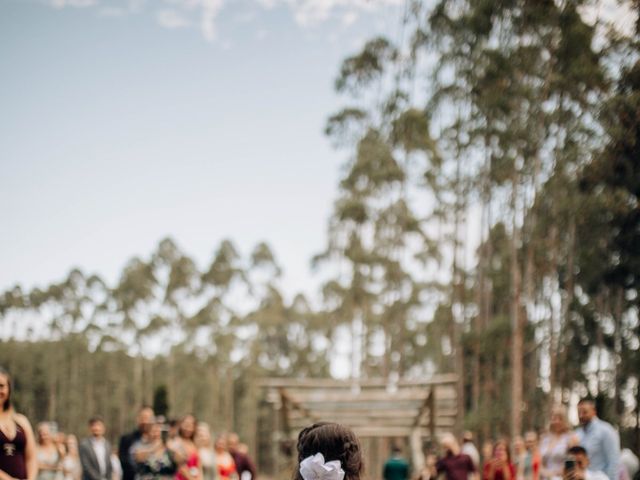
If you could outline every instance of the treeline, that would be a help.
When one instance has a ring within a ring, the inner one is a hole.
[[[124,397],[135,403],[148,398],[159,385],[167,385],[170,409],[199,408],[213,422],[251,422],[250,392],[255,378],[266,375],[327,376],[338,345],[351,342],[351,376],[397,378],[423,376],[435,371],[458,373],[458,423],[489,437],[543,427],[552,404],[590,393],[598,399],[602,416],[625,428],[625,439],[640,449],[640,325],[638,318],[640,267],[640,56],[638,31],[626,35],[602,23],[586,23],[590,1],[528,1],[440,0],[433,4],[407,0],[397,42],[377,37],[343,62],[335,85],[349,105],[329,118],[326,133],[349,153],[329,227],[327,247],[313,262],[334,276],[323,285],[315,308],[301,295],[286,303],[277,287],[280,269],[267,245],[259,245],[248,258],[242,258],[230,242],[224,242],[204,272],[168,239],[149,258],[130,261],[115,288],[75,270],[65,281],[43,290],[5,292],[0,300],[2,339],[55,340],[51,348],[78,336],[88,350],[131,366],[114,381],[119,387],[113,416]],[[39,406],[27,396],[23,407],[37,415],[59,413],[57,382],[73,379],[53,362],[45,362],[47,403]],[[24,362],[22,343],[10,356],[4,343],[0,352],[0,363]],[[182,387],[182,381],[200,382],[210,377],[210,394]],[[82,395],[98,395],[83,383],[97,381],[80,372]],[[228,399],[249,404],[240,416]],[[81,372],[93,363],[80,362]]]
[[[626,33],[597,19],[598,3],[575,0],[514,1],[440,0],[436,2],[406,1],[397,41],[376,37],[343,63],[335,87],[347,99],[347,106],[329,119],[326,133],[353,152],[341,184],[328,253],[341,259],[348,273],[341,277],[340,305],[348,305],[350,318],[364,319],[362,373],[370,374],[369,346],[379,324],[383,326],[386,350],[385,373],[409,374],[409,366],[402,363],[408,330],[421,306],[437,304],[428,314],[427,343],[440,369],[458,372],[459,422],[488,436],[543,427],[553,402],[569,403],[571,396],[591,394],[599,399],[601,414],[620,425],[633,428],[636,448],[640,447],[640,326],[638,318],[640,267],[640,82],[638,2],[623,2],[629,17],[636,18],[635,31]],[[471,262],[467,251],[474,245],[479,245]]]
[[[54,419],[65,431],[84,432],[86,420],[98,411],[105,416],[112,435],[117,436],[131,427],[137,405],[154,403],[170,417],[192,412],[218,432],[236,430],[251,442],[255,437],[257,406],[260,399],[256,379],[268,376],[329,376],[329,341],[335,328],[322,320],[301,294],[288,303],[284,300],[277,286],[280,269],[266,244],[257,245],[248,259],[242,259],[230,241],[222,242],[208,268],[203,271],[169,239],[164,239],[148,259],[134,258],[126,265],[116,286],[111,288],[97,275],[89,276],[74,268],[63,282],[26,292],[17,287],[0,296],[0,363],[16,375],[16,404],[34,420]]]

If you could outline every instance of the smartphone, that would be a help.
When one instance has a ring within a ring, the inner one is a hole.
[[[161,437],[162,443],[166,445],[167,442],[169,437],[169,433],[168,429],[164,429],[164,427],[161,431]]]
[[[575,459],[566,459],[564,463],[564,469],[566,472],[570,472],[574,470],[576,466],[576,462]]]

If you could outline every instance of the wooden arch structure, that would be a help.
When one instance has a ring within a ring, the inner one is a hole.
[[[333,421],[350,426],[361,439],[367,460],[367,477],[372,480],[381,478],[382,466],[389,454],[392,445],[399,445],[411,459],[414,468],[421,468],[424,462],[423,447],[425,443],[434,441],[439,434],[446,432],[460,433],[456,421],[456,375],[446,374],[423,380],[401,380],[394,384],[380,379],[359,380],[305,379],[272,378],[261,381],[261,387],[264,391],[261,420],[258,430],[258,460],[261,471],[276,479],[289,479],[295,462],[295,441],[300,430],[306,426],[318,421]]]

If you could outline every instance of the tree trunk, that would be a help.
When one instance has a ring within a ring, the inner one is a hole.
[[[557,372],[557,365],[565,365],[568,353],[568,349],[565,345],[565,336],[570,320],[571,307],[575,294],[574,290],[575,278],[574,268],[575,254],[575,243],[576,227],[575,218],[572,216],[569,221],[568,238],[567,267],[567,276],[566,295],[562,297],[563,299],[557,343],[555,347],[556,352],[560,351],[558,362],[556,365],[556,374]],[[558,382],[561,389],[567,382],[563,369],[562,374],[558,376]]]
[[[517,205],[519,178],[518,172],[514,171],[512,178],[512,194],[511,198],[512,218],[511,251],[511,301],[510,310],[512,330],[511,369],[511,399],[512,403],[511,422],[511,439],[521,434],[522,416],[523,368],[523,327],[520,316],[521,290],[521,280],[520,267],[518,262],[519,230],[517,222],[518,209]]]

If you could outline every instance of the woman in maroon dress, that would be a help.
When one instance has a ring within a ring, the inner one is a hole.
[[[35,480],[38,471],[35,449],[35,438],[29,421],[25,416],[15,413],[11,404],[11,378],[7,371],[0,367],[0,480]]]

